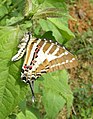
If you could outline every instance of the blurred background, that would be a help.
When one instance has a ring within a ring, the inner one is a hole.
[[[70,70],[70,78],[71,82],[70,83],[72,91],[73,89],[74,97],[74,109],[76,115],[73,115],[73,112],[70,118],[73,119],[92,119],[93,117],[93,0],[72,0],[68,3],[71,3],[67,6],[69,6],[69,12],[72,17],[76,19],[76,20],[77,21],[69,20],[69,27],[74,34],[75,34],[76,38],[75,39],[70,41],[71,47],[73,47],[72,51],[73,50],[74,50],[78,58],[79,65],[78,65],[77,69],[74,69]]]

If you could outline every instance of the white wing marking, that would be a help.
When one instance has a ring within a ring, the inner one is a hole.
[[[55,48],[57,49],[51,54],[54,55],[59,51],[59,47]]]
[[[38,66],[43,63],[43,62],[46,58],[46,56],[42,50],[41,49],[38,53],[38,56],[35,60],[36,62],[32,69],[32,71],[35,71]]]
[[[52,47],[53,47],[54,43],[51,44],[51,45],[45,53],[46,54],[48,54]]]

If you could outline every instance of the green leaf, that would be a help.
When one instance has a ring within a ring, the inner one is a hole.
[[[41,4],[46,0],[38,0],[38,3]]]
[[[50,17],[55,18],[60,18],[66,16],[67,17],[70,15],[68,14],[67,13],[66,5],[61,1],[62,2],[58,1],[53,2],[55,1],[48,1],[44,0],[42,4],[37,7],[35,11],[34,9],[34,13],[32,19],[34,20],[43,19],[52,18]],[[32,13],[31,14],[32,16]]]
[[[27,29],[32,27],[32,25],[31,21],[26,21],[22,24],[20,24],[20,28],[24,31],[28,30]]]
[[[41,117],[40,108],[42,104],[40,104],[40,107],[37,105],[32,104],[31,106],[30,103],[28,107],[27,105],[27,109],[33,113],[38,119],[42,119],[40,118],[44,116],[42,115]],[[39,105],[39,100],[37,100],[37,101]],[[31,99],[31,96],[30,97]],[[36,104],[36,103],[35,102],[35,104]]]
[[[26,109],[26,98],[20,102],[19,105],[20,110],[24,113],[25,113]]]
[[[5,119],[13,110],[24,97],[27,91],[27,87],[24,83],[20,81],[20,72],[22,61],[21,59],[20,61],[13,63],[15,62],[11,62],[11,59],[13,55],[14,55],[16,51],[17,53],[16,48],[17,46],[19,41],[17,40],[17,36],[18,36],[20,32],[19,33],[19,28],[5,27],[0,27],[0,119]]]
[[[42,82],[43,87],[44,85],[43,92],[43,102],[48,118],[54,119],[57,115],[60,110],[64,107],[64,104],[68,105],[67,106],[68,114],[69,116],[71,105],[72,107],[73,97],[72,93],[68,84],[68,75],[66,71],[64,70],[59,70],[61,71],[52,72],[54,73],[49,73],[45,75],[41,76],[45,79]]]
[[[50,20],[50,18],[46,20],[42,19],[39,20],[39,24],[40,24],[44,32],[45,31],[52,31],[53,35],[57,41],[58,42],[61,44],[66,42],[72,38],[74,37],[74,35],[68,28],[66,24],[67,23],[64,23],[62,19],[55,18],[51,18]]]
[[[44,93],[43,97],[43,101],[44,107],[47,113],[47,117],[53,119],[57,116],[58,112],[63,108],[66,102],[64,98],[57,93],[53,91],[51,89],[49,90],[44,90],[44,92],[42,93]]]
[[[52,7],[61,8],[65,9],[66,5],[64,4],[64,0],[45,0],[43,4],[43,7]]]
[[[30,11],[32,11],[32,0],[25,0],[25,7],[24,16],[28,16]]]
[[[44,32],[45,31],[52,31],[53,35],[58,42],[61,43],[63,42],[63,39],[61,34],[57,28],[53,23],[48,20],[41,19],[40,18],[39,23],[41,26]]]
[[[17,115],[16,119],[37,119],[37,118],[31,111],[27,110],[26,109],[26,114],[25,115],[21,112]]]
[[[7,6],[11,5],[12,1],[13,0],[6,0],[7,4]]]
[[[8,11],[6,7],[2,5],[0,5],[0,17],[3,16],[4,16],[4,14],[8,13]]]
[[[52,23],[56,25],[56,27],[60,29],[61,30],[63,31],[61,32],[63,36],[67,39],[70,39],[76,37],[74,35],[70,30],[69,28],[68,30],[68,28],[61,19],[57,19],[53,18],[51,19],[50,17],[49,19]]]
[[[11,18],[6,20],[6,25],[11,25],[20,21],[24,18],[22,17],[13,17]]]
[[[62,9],[54,8],[47,8],[39,10],[34,14],[33,19],[34,20],[42,18],[42,19],[51,18],[60,18],[64,16],[63,12],[62,14]]]

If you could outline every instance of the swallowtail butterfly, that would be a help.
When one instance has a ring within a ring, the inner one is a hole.
[[[32,92],[32,100],[34,103],[34,81],[44,73],[56,71],[54,70],[58,70],[67,69],[77,66],[77,61],[73,55],[64,48],[66,47],[62,47],[56,43],[58,42],[54,43],[50,40],[50,41],[45,40],[47,39],[40,39],[32,38],[31,33],[27,32],[29,33],[26,33],[20,42],[19,46],[19,50],[17,54],[12,58],[12,61],[16,61],[23,57],[24,54],[26,53],[25,59],[22,68],[21,75],[21,79],[25,82],[29,84]]]

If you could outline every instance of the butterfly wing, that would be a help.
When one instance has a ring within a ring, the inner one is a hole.
[[[34,39],[34,43],[33,44],[29,42],[27,49],[26,57],[23,65],[23,68],[25,71],[24,66],[27,66],[29,70],[28,71],[26,67],[27,74],[29,77],[30,80],[32,77],[36,78],[42,75],[43,73],[55,71],[56,70],[67,69],[77,66],[77,61],[74,55],[73,55],[64,48],[57,44],[49,42],[49,41],[38,39],[39,40]]]
[[[42,63],[42,66],[44,66],[44,68],[41,70],[41,68],[40,68],[41,66],[38,67],[37,69],[40,69],[39,72],[40,72],[40,70],[41,70],[41,73],[42,73],[42,70],[47,72],[52,72],[56,70],[69,69],[78,65],[77,61],[74,55],[72,55],[70,52],[67,51],[65,48],[65,47],[62,47],[61,46],[54,43],[48,42],[46,44],[43,48],[42,50],[43,50],[44,53],[46,57],[46,60],[44,60],[44,62]]]
[[[42,75],[43,73],[55,71],[55,70],[66,69],[71,68],[77,66],[77,62],[74,56],[63,47],[61,47],[61,46],[51,42],[44,40],[32,38],[30,40],[30,35],[28,34],[27,33],[21,41],[21,45],[20,43],[19,48],[20,48],[18,52],[12,59],[12,61],[15,61],[20,59],[25,53],[26,51],[26,56],[22,67],[21,78],[24,82],[29,83],[32,93],[32,100],[34,103],[34,80]]]
[[[19,48],[21,48],[17,51],[19,52],[14,56],[13,56],[11,60],[14,61],[16,61],[22,58],[26,51],[26,48],[31,36],[31,34],[30,33],[26,33],[23,38],[22,38],[18,47]]]

